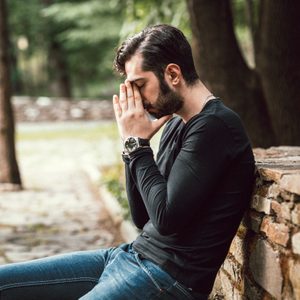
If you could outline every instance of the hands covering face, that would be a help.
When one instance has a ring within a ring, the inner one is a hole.
[[[126,80],[125,83],[120,85],[120,92],[119,96],[115,95],[113,97],[113,103],[115,115],[121,137],[124,141],[127,137],[132,136],[139,137],[145,139],[151,139],[154,134],[171,118],[171,115],[165,116],[153,121],[149,117],[149,116],[144,108],[142,98],[138,88],[133,82],[133,85],[130,81]]]

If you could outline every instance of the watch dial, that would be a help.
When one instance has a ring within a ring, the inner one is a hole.
[[[133,151],[137,148],[137,141],[132,137],[128,139],[125,144],[125,147],[129,153]]]

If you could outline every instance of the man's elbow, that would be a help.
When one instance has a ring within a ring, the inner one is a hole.
[[[147,222],[147,221],[135,218],[132,218],[132,220],[135,226],[140,230],[142,230],[145,225]]]

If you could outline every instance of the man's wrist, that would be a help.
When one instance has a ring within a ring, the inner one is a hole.
[[[128,154],[132,153],[141,148],[146,148],[150,147],[150,140],[141,138],[140,137],[130,136],[123,141],[123,152],[125,155]]]
[[[123,161],[126,163],[130,163],[131,160],[136,157],[144,153],[149,153],[151,151],[152,154],[152,150],[150,146],[143,146],[145,147],[141,147],[135,150],[130,153],[124,152],[123,150],[122,155]]]

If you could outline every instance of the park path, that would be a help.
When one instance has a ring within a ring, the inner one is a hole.
[[[0,264],[15,262],[38,258],[59,253],[81,250],[95,249],[118,244],[122,242],[119,231],[114,226],[104,207],[97,189],[91,179],[91,174],[102,165],[114,163],[115,159],[112,149],[116,149],[116,142],[111,139],[92,140],[73,137],[69,139],[61,139],[61,138],[22,140],[17,143],[19,165],[21,170],[25,190],[20,191],[0,192]],[[76,123],[32,124],[18,124],[18,131],[28,133],[36,131],[43,132],[54,130],[56,131],[80,128],[88,125],[87,132],[102,124],[94,122],[80,122]]]

